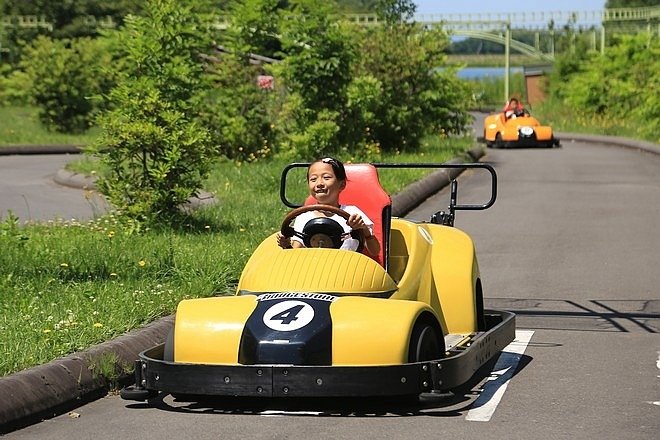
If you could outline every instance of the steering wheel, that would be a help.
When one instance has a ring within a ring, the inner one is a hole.
[[[349,219],[350,214],[340,208],[330,205],[316,204],[299,207],[293,210],[286,215],[283,221],[280,232],[285,237],[290,238],[296,236],[302,239],[306,247],[330,247],[339,248],[341,245],[341,239],[334,239],[337,235],[337,231],[336,227],[339,226],[341,233],[344,229],[335,221],[329,218],[320,217],[311,220],[306,224],[302,233],[294,230],[291,224],[293,220],[303,213],[311,211],[323,211],[332,213],[338,215],[347,220]],[[351,237],[359,241],[358,251],[362,250],[365,244],[365,237],[363,229],[351,231]],[[332,246],[327,245],[332,242]]]

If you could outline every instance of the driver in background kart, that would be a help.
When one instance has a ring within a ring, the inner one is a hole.
[[[377,255],[380,251],[380,245],[373,233],[373,223],[358,207],[351,205],[339,205],[339,193],[345,188],[347,179],[343,163],[334,158],[328,157],[317,160],[309,165],[307,172],[307,181],[310,193],[317,203],[337,207],[347,212],[350,216],[348,220],[338,215],[319,211],[310,211],[302,214],[295,219],[293,229],[301,233],[307,221],[317,217],[327,216],[336,221],[343,227],[345,232],[349,233],[353,230],[364,229],[365,247],[369,255]],[[298,236],[287,238],[278,232],[277,237],[278,245],[284,249],[306,247]],[[357,250],[360,241],[349,237],[343,241],[341,249],[352,250]]]
[[[519,117],[524,115],[526,111],[525,110],[522,104],[516,97],[512,97],[505,105],[503,111],[507,120],[513,118]]]

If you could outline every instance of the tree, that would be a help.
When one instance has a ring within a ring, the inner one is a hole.
[[[125,28],[120,34],[121,45],[126,52],[117,85],[108,96],[111,109],[101,120],[102,134],[95,149],[112,173],[99,182],[102,191],[119,211],[131,217],[155,222],[177,216],[180,206],[198,191],[208,173],[213,154],[208,131],[196,121],[197,105],[206,89],[205,75],[199,54],[207,51],[210,39],[207,30],[193,10],[191,0],[146,0],[144,16],[127,18]]]
[[[360,57],[356,76],[371,76],[379,81],[382,92],[379,97],[371,131],[383,150],[390,151],[416,149],[422,137],[430,132],[443,130],[452,133],[461,133],[469,119],[466,103],[471,100],[467,85],[458,80],[454,72],[438,70],[446,60],[445,50],[450,42],[448,36],[440,30],[425,30],[416,25],[395,24],[366,32],[361,40]]]
[[[39,108],[39,119],[48,128],[60,132],[77,133],[86,131],[92,124],[96,112],[99,108],[95,97],[108,90],[112,81],[108,73],[103,67],[111,62],[111,55],[105,41],[87,38],[55,40],[40,35],[26,50],[26,56],[22,63],[22,67],[30,80],[31,87],[28,92],[34,102]]]
[[[211,68],[214,87],[205,100],[203,119],[209,129],[215,146],[220,153],[231,159],[239,161],[250,161],[270,156],[275,145],[274,110],[278,95],[272,82],[259,84],[258,79],[272,79],[266,75],[269,66],[259,64],[253,58],[253,54],[263,55],[272,57],[281,50],[278,36],[278,15],[285,2],[281,0],[238,0],[230,8],[230,27],[221,33],[223,50],[216,56],[217,60]]]
[[[649,41],[647,35],[640,34],[633,36],[622,35],[612,46],[607,48],[603,56],[594,56],[585,63],[579,74],[572,75],[568,80],[562,81],[563,95],[567,104],[579,112],[609,117],[621,121],[635,118],[642,128],[642,134],[652,138],[660,131],[660,100],[657,93],[650,92],[660,87],[660,44],[655,40]]]
[[[377,7],[375,5],[378,0],[336,0],[337,5],[338,9],[345,13],[373,13]]]
[[[323,0],[297,0],[292,3],[292,12],[283,16],[280,26],[283,57],[281,63],[273,69],[277,78],[281,78],[287,88],[288,95],[282,113],[287,125],[283,127],[285,134],[285,149],[296,156],[311,158],[349,148],[354,151],[360,149],[360,145],[350,137],[353,132],[347,111],[348,89],[352,79],[351,67],[356,55],[354,41],[345,24],[332,17],[333,10]]]
[[[413,18],[417,8],[413,2],[409,0],[376,0],[376,12],[380,18],[391,24],[407,21]]]
[[[607,0],[604,8],[624,8],[645,7],[656,6],[660,5],[660,0]]]
[[[22,48],[25,43],[30,43],[40,35],[51,37],[55,39],[71,39],[83,37],[97,37],[105,25],[120,26],[123,22],[124,17],[130,13],[140,13],[142,2],[136,2],[128,0],[70,0],[62,1],[40,0],[4,0],[0,5],[0,14],[14,24],[6,28],[5,44],[9,50],[8,60],[15,64],[19,62],[22,57]],[[45,21],[44,25],[36,27],[19,27],[16,16],[35,16]]]
[[[279,13],[284,7],[284,2],[280,0],[239,0],[234,3],[230,9],[230,20],[231,24],[225,33],[224,39],[234,52],[243,56],[253,53],[273,58],[282,49],[278,36],[278,19]]]

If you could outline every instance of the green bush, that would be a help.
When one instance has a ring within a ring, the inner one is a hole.
[[[116,87],[108,95],[110,111],[101,118],[102,133],[95,149],[110,171],[109,175],[98,182],[102,191],[119,211],[134,218],[150,221],[165,221],[178,215],[180,206],[200,189],[214,158],[208,131],[198,120],[199,105],[208,88],[200,55],[208,49],[210,39],[206,28],[192,9],[190,2],[170,0],[148,0],[145,5],[145,17],[127,17],[125,29],[119,34],[119,40],[126,53]]]
[[[95,116],[96,105],[93,98],[98,96],[107,82],[107,75],[103,67],[110,63],[111,54],[104,49],[104,41],[85,38],[73,40],[54,40],[40,35],[25,51],[20,65],[28,76],[31,85],[30,92],[32,101],[40,108],[39,118],[42,123],[51,129],[58,132],[79,133],[86,131],[92,124]]]
[[[372,123],[370,127],[373,138],[384,151],[415,150],[425,134],[437,131],[460,133],[469,120],[468,112],[470,97],[469,87],[457,79],[453,71],[442,72],[437,69],[446,62],[444,52],[449,43],[447,35],[440,30],[425,30],[416,25],[402,24],[393,24],[365,31],[361,37],[360,60],[356,67],[358,77],[371,76],[379,82],[379,95],[376,107],[370,110]]]
[[[26,73],[21,70],[11,70],[8,65],[0,66],[0,106],[23,106],[30,103],[30,91],[32,87],[31,79]]]
[[[257,84],[259,69],[244,63],[238,58],[231,56],[223,56],[222,60],[215,65],[213,74],[214,88],[210,92],[203,107],[203,120],[210,132],[214,148],[225,157],[239,161],[251,161],[271,156],[275,143],[275,135],[272,111],[276,98],[275,91],[260,88]]]
[[[243,0],[230,3],[231,25],[222,33],[223,43],[241,55],[252,53],[274,58],[281,50],[281,45],[278,37],[279,17],[278,12],[283,2],[279,0]]]
[[[634,36],[620,36],[615,44],[606,48],[604,55],[592,54],[576,71],[552,74],[550,86],[553,99],[572,109],[573,114],[587,120],[599,119],[604,120],[613,119],[619,122],[615,125],[629,125],[637,127],[637,136],[657,141],[660,130],[660,99],[655,91],[660,87],[660,44],[657,39],[649,38],[649,34],[641,34]],[[560,58],[560,63],[571,55],[565,55]]]
[[[238,161],[251,161],[271,156],[277,143],[275,120],[281,93],[274,88],[262,87],[258,84],[258,76],[268,74],[268,65],[254,65],[249,55],[254,54],[270,56],[279,51],[280,46],[277,38],[278,14],[278,0],[245,0],[231,4],[231,25],[219,35],[224,51],[212,65],[213,90],[209,93],[203,108],[203,118],[205,125],[209,128],[214,146],[223,156]]]
[[[282,81],[287,90],[279,125],[284,134],[281,149],[284,154],[310,159],[314,156],[332,154],[343,151],[360,154],[364,151],[365,144],[361,136],[355,136],[362,131],[355,128],[359,121],[354,118],[348,107],[348,91],[353,79],[352,68],[356,54],[356,48],[352,36],[354,28],[346,23],[334,20],[327,3],[319,0],[300,0],[293,3],[293,13],[284,16],[280,23],[282,48],[284,53],[283,62],[273,68],[274,75]]]

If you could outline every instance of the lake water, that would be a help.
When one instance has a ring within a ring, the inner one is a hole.
[[[505,76],[505,69],[502,67],[467,67],[458,71],[458,77],[462,79],[473,80],[488,78],[497,78]],[[520,73],[521,75],[523,72],[523,67],[510,67],[510,74]]]

